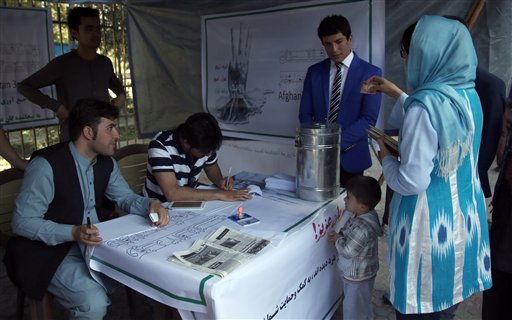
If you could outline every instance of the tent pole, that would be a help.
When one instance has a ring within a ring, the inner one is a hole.
[[[485,4],[485,0],[475,0],[470,11],[466,20],[468,27],[469,30],[471,30],[478,18]]]

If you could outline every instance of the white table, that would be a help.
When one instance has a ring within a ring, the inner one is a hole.
[[[334,200],[321,203],[305,201],[280,194],[271,194],[264,192],[264,198],[257,197],[243,204],[244,210],[262,221],[258,224],[243,228],[225,218],[235,211],[240,203],[208,202],[205,208],[199,211],[172,211],[170,225],[163,229],[148,228],[149,221],[137,216],[129,215],[97,225],[104,240],[103,244],[94,250],[90,263],[91,268],[107,275],[153,299],[178,309],[183,318],[207,319],[220,318],[257,319],[290,318],[315,319],[330,318],[341,298],[341,288],[336,264],[337,256],[335,248],[327,243],[327,233],[331,231],[338,212],[337,208],[343,208],[343,195]],[[277,246],[269,248],[250,261],[223,278],[200,272],[171,263],[166,260],[173,252],[186,249],[198,238],[205,238],[209,233],[222,225],[239,229],[274,240]]]

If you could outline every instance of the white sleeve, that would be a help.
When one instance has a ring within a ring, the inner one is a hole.
[[[400,153],[400,162],[396,157],[388,156],[383,159],[383,171],[385,179],[389,187],[395,191],[403,195],[414,195],[426,190],[430,182],[430,175],[434,167],[433,161],[437,154],[438,146],[437,134],[430,121],[428,114],[422,107],[413,104],[408,110],[404,118],[399,149]]]
[[[404,115],[405,117],[403,106],[408,96],[405,92],[402,92],[399,97],[396,101],[388,117],[387,122],[391,127],[396,128],[401,128],[404,120]]]
[[[401,128],[403,122],[404,114],[403,105],[408,97],[408,95],[403,91],[394,104],[390,113],[386,121],[384,121],[384,108],[381,106],[378,117],[375,127],[385,132],[385,127],[384,122],[390,125],[392,129]],[[371,142],[376,151],[380,151],[380,147],[377,141],[371,139]]]

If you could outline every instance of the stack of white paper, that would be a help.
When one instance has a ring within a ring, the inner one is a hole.
[[[295,177],[282,173],[277,173],[265,179],[265,187],[268,189],[282,190],[295,192],[296,188],[296,184]]]

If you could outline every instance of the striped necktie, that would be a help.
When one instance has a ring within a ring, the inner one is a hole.
[[[337,71],[336,72],[331,91],[330,105],[327,119],[330,124],[336,122],[339,109],[340,105],[341,91],[341,81],[342,75],[341,64],[336,64]]]

